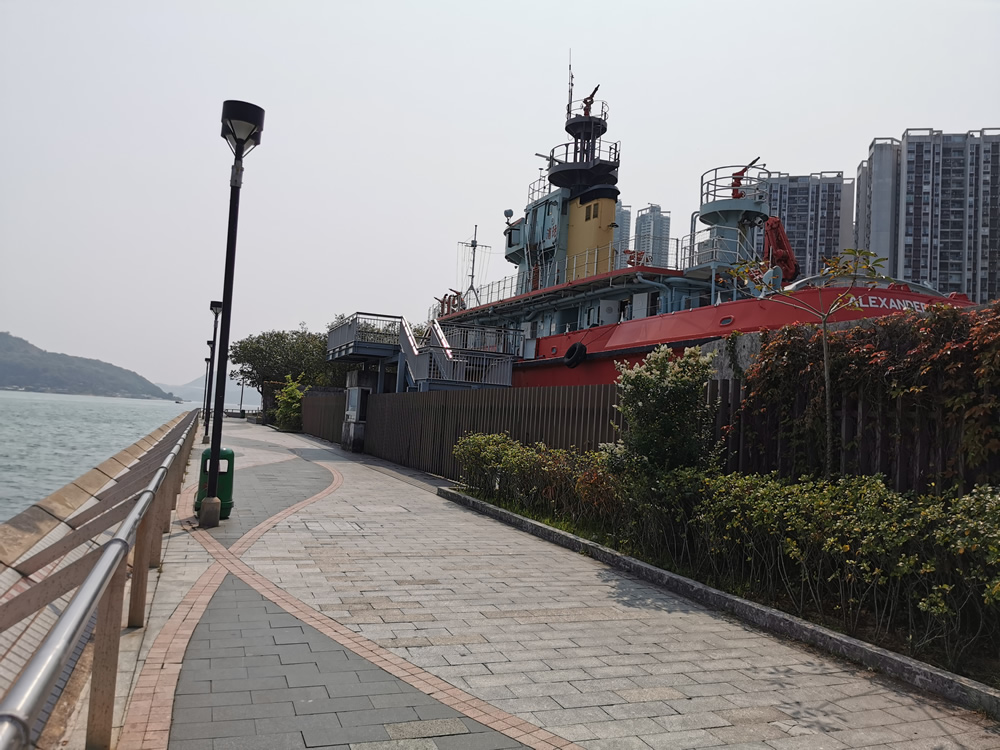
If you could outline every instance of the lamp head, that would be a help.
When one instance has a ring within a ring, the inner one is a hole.
[[[264,110],[256,105],[236,100],[226,100],[223,105],[222,120],[222,136],[236,155],[242,157],[260,143],[260,139],[264,121]]]
[[[206,357],[205,360],[206,364],[212,363],[211,362],[211,358],[210,357]]]
[[[214,349],[214,344],[216,343],[212,340],[207,340],[206,343],[209,347]]]
[[[216,315],[220,314],[223,308],[222,302],[218,301],[210,301],[210,311]]]

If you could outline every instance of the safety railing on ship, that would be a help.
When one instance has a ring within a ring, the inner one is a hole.
[[[567,108],[567,119],[571,119],[574,117],[595,117],[606,121],[608,119],[609,109],[607,102],[602,100],[592,100],[583,99],[570,102]]]
[[[542,176],[530,184],[528,190],[528,203],[530,204],[541,198],[546,196],[555,189],[551,184],[546,176]]]
[[[720,200],[745,199],[768,202],[769,198],[769,179],[771,174],[768,170],[758,167],[737,166],[733,165],[714,168],[704,173],[701,178],[701,203],[705,204]]]
[[[550,151],[549,160],[550,164],[584,164],[599,161],[617,163],[620,159],[620,142],[605,142],[600,138],[592,142],[586,141],[576,141],[559,144]]]
[[[521,329],[513,328],[474,326],[450,324],[444,323],[440,327],[448,343],[456,349],[482,351],[510,355],[520,355],[523,344],[524,333]]]
[[[655,248],[649,247],[640,239],[632,238],[636,241],[614,243],[559,260],[540,264],[528,272],[522,272],[478,287],[475,295],[468,291],[462,299],[463,309],[494,304],[511,298],[593,276],[634,267],[680,269],[685,267],[681,243],[678,239],[670,238]],[[442,315],[440,304],[429,308],[428,319],[434,319]]]
[[[753,235],[742,237],[721,235],[716,228],[708,228],[693,235],[688,235],[682,238],[679,253],[681,261],[681,268],[690,268],[704,264],[733,265],[744,260],[755,258],[759,256],[754,246]]]
[[[0,702],[0,750],[23,750],[31,745],[33,727],[92,618],[97,610],[86,738],[86,748],[110,748],[127,559],[134,547],[128,621],[130,628],[145,625],[145,607],[149,567],[158,567],[162,553],[162,535],[169,526],[171,503],[180,491],[186,460],[197,431],[194,426],[198,411],[193,412],[162,438],[161,443],[183,430],[142,491],[118,500],[113,493],[110,507],[93,506],[83,513],[93,513],[96,507],[103,513],[16,566],[23,572],[50,566],[121,520],[116,532],[110,540],[0,605],[0,630],[4,630],[40,608],[48,606],[78,586],[76,592]],[[129,474],[141,475],[142,458],[117,478],[119,488],[128,486]],[[160,455],[154,447],[143,458]]]

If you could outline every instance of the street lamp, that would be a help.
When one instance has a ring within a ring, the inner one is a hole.
[[[218,329],[219,316],[223,308],[222,302],[218,301],[210,301],[210,311],[214,314],[213,335],[213,340],[206,342],[210,348],[210,356],[214,358],[215,352]],[[205,424],[205,430],[202,443],[205,444],[209,442],[209,425],[211,421],[211,415],[212,411],[211,406],[213,382],[211,368],[209,371],[207,387],[209,396],[206,409]]]
[[[220,506],[218,495],[218,484],[222,431],[222,417],[225,399],[225,385],[231,317],[240,191],[242,179],[244,156],[260,143],[265,111],[256,105],[240,101],[228,100],[223,103],[221,136],[227,141],[234,155],[234,161],[231,173],[231,188],[222,310],[222,326],[216,350],[216,376],[215,413],[212,428],[208,482],[205,500],[202,502],[199,520],[202,526],[212,527],[218,525]]]
[[[210,398],[211,396],[209,383],[211,378],[211,370],[212,356],[205,358],[206,367],[204,395],[203,400],[203,419],[205,422],[207,429],[208,419],[208,411]]]

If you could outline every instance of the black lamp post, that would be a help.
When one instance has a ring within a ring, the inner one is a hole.
[[[210,396],[209,383],[211,375],[211,369],[212,357],[206,357],[205,360],[206,365],[205,384],[203,399],[203,404],[202,417],[206,425],[208,424],[208,409]]]
[[[222,311],[223,306],[221,301],[210,301],[210,311],[214,314],[213,333],[213,340],[206,342],[210,348],[210,356],[215,357],[216,343],[218,331],[219,316]],[[213,378],[211,368],[208,377],[208,400],[206,409],[205,426],[205,430],[202,443],[204,444],[209,442],[209,425],[211,421],[213,390]]]
[[[231,317],[240,192],[243,168],[242,164],[244,156],[260,143],[265,111],[256,105],[240,101],[228,100],[223,103],[221,136],[227,141],[235,157],[231,174],[231,189],[222,310],[222,324],[216,352],[216,370],[215,413],[212,428],[208,482],[206,500],[217,500],[222,428],[222,414],[224,409],[226,375]],[[202,510],[206,509],[206,502],[202,502]]]
[[[205,428],[202,444],[208,443],[210,438],[209,427],[211,421],[213,385],[213,372],[210,365],[207,377],[207,387],[208,399],[206,403]],[[205,341],[210,351],[209,361],[212,362],[215,354],[215,346],[216,342],[214,338],[211,340]]]

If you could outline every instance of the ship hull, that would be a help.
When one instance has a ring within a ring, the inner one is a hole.
[[[852,307],[840,310],[832,316],[831,322],[851,321],[911,311],[922,311],[935,304],[965,307],[973,305],[967,299],[934,296],[894,288],[856,289],[808,287],[783,298],[745,299],[654,316],[539,338],[535,346],[536,358],[520,360],[514,364],[512,383],[514,387],[606,384],[615,382],[618,374],[615,363],[624,362],[630,365],[640,362],[657,346],[665,344],[678,349],[698,345],[738,332],[748,332],[780,328],[788,325],[819,322],[819,318],[808,309],[827,309],[840,293],[847,292],[855,298]],[[564,362],[565,353],[575,342],[584,345],[588,353],[583,361],[571,369]]]

